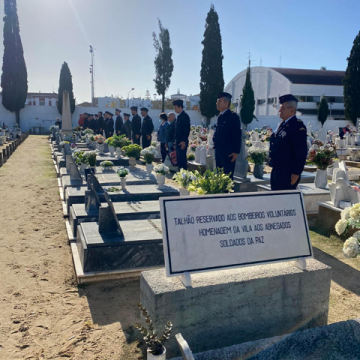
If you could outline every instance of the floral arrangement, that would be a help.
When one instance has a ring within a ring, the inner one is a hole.
[[[128,146],[132,143],[131,142],[126,136],[127,135],[114,135],[112,138],[112,145],[109,146],[111,146],[122,149],[123,147]]]
[[[129,172],[126,168],[122,167],[120,167],[116,170],[118,171],[116,171],[120,178],[122,178],[126,177],[129,173]]]
[[[269,142],[272,134],[272,130],[270,129],[262,131],[262,135],[263,135],[260,140],[262,141],[260,142]]]
[[[87,129],[83,131],[83,134],[86,134],[84,135],[89,134],[94,134],[94,131],[91,129]]]
[[[85,155],[84,151],[76,150],[72,153],[73,160],[74,159],[76,164],[79,165],[83,164],[87,164],[87,159]]]
[[[62,143],[61,141],[59,145],[63,147],[66,145],[64,144],[70,144],[69,141],[62,141]]]
[[[195,131],[198,133],[201,131],[202,127],[203,126],[199,125],[195,127]]]
[[[338,235],[342,235],[346,233],[350,227],[360,229],[360,203],[344,209],[341,213],[341,219],[335,224],[335,229]],[[346,258],[354,258],[358,256],[360,251],[360,247],[359,243],[360,239],[360,231],[356,231],[352,236],[345,241],[343,248],[343,252]]]
[[[153,170],[156,174],[165,175],[168,173],[169,173],[169,168],[163,164],[158,164],[160,165],[156,165]]]
[[[190,161],[194,161],[195,159],[195,155],[192,153],[191,153],[187,155],[187,160]]]
[[[310,132],[312,133],[307,135],[314,139],[316,138],[315,132],[313,131]]]
[[[52,131],[58,130],[59,128],[59,126],[53,125],[51,126],[50,126],[49,130]]]
[[[254,149],[253,147],[248,150],[248,155],[247,160],[256,165],[261,165],[267,160],[268,154],[267,156],[267,152],[265,149],[255,148]]]
[[[82,127],[80,126],[75,126],[77,127],[73,128],[73,131],[76,132],[81,132],[82,131]]]
[[[245,143],[245,144],[247,147],[251,147],[252,146],[252,142],[250,140],[246,140]]]
[[[139,158],[141,150],[142,150],[141,146],[137,144],[130,144],[132,145],[124,146],[122,149],[128,157],[130,157]]]
[[[328,130],[327,133],[327,135],[335,135],[333,134],[335,133],[330,130]]]
[[[113,137],[110,137],[106,139],[105,142],[108,146],[113,146],[113,139],[114,141]]]
[[[77,145],[75,143],[71,143],[70,148],[72,149],[70,150],[74,150],[77,149]]]
[[[86,160],[85,160],[88,165],[92,167],[96,166],[96,160],[97,152],[95,151],[89,151],[85,153],[84,156]]]
[[[85,135],[90,139],[91,142],[94,142],[95,140],[95,135],[91,134],[93,135],[90,134]]]
[[[71,135],[65,135],[63,138],[64,141],[70,142],[74,140],[74,137]]]
[[[336,155],[336,150],[334,147],[325,145],[326,146],[320,146],[319,149],[315,150],[315,149],[310,150],[308,157],[309,163],[313,165],[316,165],[318,169],[322,170],[326,170],[328,166],[332,165],[335,157]]]
[[[204,142],[206,142],[208,138],[208,136],[206,135],[200,135],[199,138]]]
[[[157,147],[157,142],[156,141],[152,141],[151,144],[151,146],[156,147]]]
[[[191,125],[190,128],[190,130],[195,130],[195,126],[193,125]]]
[[[95,141],[99,144],[101,145],[102,144],[106,141],[105,140],[104,136],[100,135],[96,135],[94,138],[94,142]]]
[[[323,142],[318,139],[314,139],[312,143],[314,145],[323,146]]]
[[[100,164],[100,165],[104,170],[107,169],[112,169],[112,168],[114,165],[115,164],[111,161],[102,161]]]
[[[152,163],[154,160],[155,156],[157,156],[157,152],[155,147],[151,146],[149,146],[141,151],[141,155],[143,156],[146,163],[147,164],[152,164]]]
[[[223,173],[223,169],[216,169],[213,173],[209,169],[202,175],[197,171],[194,172],[194,176],[196,177],[187,188],[188,191],[195,192],[199,195],[212,194],[218,194],[228,192],[233,192],[234,183],[228,175]]]
[[[197,144],[196,143],[192,143],[191,145],[190,143],[190,151],[195,152],[197,147]]]
[[[197,175],[193,172],[182,169],[173,176],[173,180],[182,187],[185,188],[187,188],[190,184],[193,181],[197,179]]]

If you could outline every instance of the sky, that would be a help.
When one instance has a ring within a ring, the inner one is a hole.
[[[247,0],[183,0],[179,1],[159,0],[17,0],[20,29],[28,75],[28,92],[57,92],[61,66],[64,61],[68,62],[73,78],[74,94],[78,103],[91,100],[91,91],[89,67],[90,61],[89,44],[95,48],[95,96],[121,96],[126,99],[131,88],[136,88],[129,96],[144,97],[148,89],[152,98],[156,92],[153,80],[155,76],[154,62],[155,54],[152,36],[153,31],[158,32],[158,17],[169,31],[173,55],[174,69],[167,95],[176,94],[179,88],[182,94],[198,94],[199,90],[202,43],[206,16],[212,2],[219,16],[224,58],[223,63],[225,85],[238,73],[246,68],[250,52],[253,66],[260,66],[317,69],[324,65],[329,70],[346,70],[347,61],[355,36],[359,33],[360,27],[358,16],[360,9],[360,0]],[[3,57],[3,47],[0,48],[0,56]],[[2,4],[0,16],[4,16]]]

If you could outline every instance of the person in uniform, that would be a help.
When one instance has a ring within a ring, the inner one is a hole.
[[[130,115],[131,114],[125,113],[124,114],[124,122],[121,130],[120,135],[126,135],[126,136],[130,141],[131,139],[131,129],[132,125],[130,119],[129,121]]]
[[[228,174],[233,179],[236,161],[241,149],[241,132],[240,119],[238,115],[229,109],[231,102],[232,95],[225,92],[219,92],[216,106],[220,113],[218,117],[213,138],[215,153],[216,167],[223,169],[225,174]]]
[[[115,114],[117,117],[116,116],[115,127],[115,133],[116,135],[120,135],[123,124],[123,120],[120,114],[121,112],[121,110],[117,108],[116,107]]]
[[[164,163],[167,154],[166,145],[168,143],[167,136],[167,129],[169,125],[168,122],[168,118],[166,114],[162,112],[159,116],[159,121],[160,119],[161,123],[158,130],[157,137],[157,138],[161,145],[161,151],[162,163]]]
[[[114,133],[114,123],[113,116],[115,115],[110,112],[108,112],[108,116],[105,130],[106,138],[112,137]]]
[[[187,155],[188,139],[190,131],[191,122],[188,114],[184,111],[183,106],[183,100],[173,100],[174,111],[178,114],[176,122],[175,131],[175,145],[177,160],[177,164],[180,170],[182,168],[187,171]]]
[[[129,109],[131,109],[131,113],[133,117],[131,122],[132,126],[132,131],[133,143],[136,144],[140,145],[141,125],[141,119],[139,115],[137,114],[138,108],[139,107],[134,106]]]
[[[97,131],[97,135],[98,134],[102,135],[103,134],[104,126],[104,121],[103,114],[100,110],[100,112],[98,112]]]
[[[107,111],[105,111],[104,116],[104,128],[105,136],[106,138],[107,128],[108,118],[110,113]]]
[[[61,122],[59,118],[57,118],[55,123],[56,124],[54,125],[59,127],[59,130],[61,130],[62,126],[62,120]]]
[[[84,113],[85,117],[84,122],[84,128],[83,126],[84,130],[86,129],[89,129],[90,127],[89,128],[90,123],[89,119],[89,115],[88,113]]]
[[[168,115],[168,119],[169,125],[167,129],[166,128],[167,134],[166,132],[167,141],[166,148],[168,151],[170,153],[174,151],[175,131],[176,120],[176,116],[175,113],[171,112],[169,112]]]
[[[92,114],[90,114],[89,117],[89,128],[94,131],[95,134],[96,131],[96,124],[94,119],[94,115]]]
[[[151,141],[152,133],[154,129],[153,120],[149,117],[148,113],[148,109],[142,106],[141,110],[141,114],[143,118],[142,127],[141,125],[142,145],[143,149],[148,147],[151,145]]]
[[[271,190],[288,190],[295,189],[300,181],[302,171],[303,171],[307,156],[307,131],[306,127],[302,121],[296,117],[297,104],[298,100],[292,94],[288,94],[279,97],[280,106],[279,113],[281,120],[277,128],[270,137],[269,165],[273,168],[271,174]]]

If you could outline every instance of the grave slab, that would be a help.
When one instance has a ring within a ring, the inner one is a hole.
[[[325,201],[323,202],[319,202],[319,208],[318,215],[316,221],[316,226],[325,232],[330,233],[335,231],[335,225],[341,217],[341,213],[342,209],[335,207],[331,201]]]
[[[314,183],[310,184],[299,184],[299,187],[303,194],[306,212],[307,215],[313,215],[317,214],[319,210],[319,206],[318,202],[327,201],[331,199],[330,195],[330,191],[328,189],[324,189],[316,188]],[[258,191],[271,191],[271,185],[258,185]]]
[[[302,330],[327,324],[331,276],[331,269],[317,260],[307,259],[305,272],[287,263],[271,264],[196,274],[192,274],[192,287],[185,287],[178,277],[169,278],[163,269],[142,272],[140,280],[140,302],[148,309],[156,328],[162,328],[168,320],[174,324],[173,333],[181,333],[194,353],[290,333],[296,330]],[[168,357],[180,356],[180,351],[173,336],[166,344]]]
[[[121,158],[113,157],[109,156],[105,154],[106,155],[97,155],[96,165],[99,166],[102,161],[111,161],[113,162],[115,166],[129,166],[129,159],[126,157],[119,157]],[[57,155],[56,160],[58,167],[65,167],[66,165],[65,157]]]

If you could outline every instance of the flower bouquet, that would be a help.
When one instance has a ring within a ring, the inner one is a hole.
[[[126,186],[126,177],[129,173],[129,172],[126,168],[122,167],[120,167],[117,169],[117,173],[120,178],[122,189],[123,190],[125,190]]]
[[[65,144],[70,144],[69,141],[62,141],[62,143],[61,141],[59,145],[64,148]]]
[[[165,183],[165,176],[168,172],[169,174],[169,168],[163,164],[159,164],[154,167],[154,171],[156,174],[156,175],[158,186],[163,186]]]
[[[87,164],[87,160],[85,155],[84,157],[84,151],[76,150],[72,153],[73,160],[74,159],[76,164],[78,165]]]
[[[263,163],[267,160],[268,154],[267,156],[267,152],[265,149],[257,148],[250,148],[248,151],[248,155],[247,160],[256,165],[263,165]]]
[[[190,161],[194,161],[195,159],[195,155],[193,153],[189,153],[187,156],[187,160]]]
[[[82,131],[82,127],[81,126],[77,126],[73,128],[73,131],[77,133],[77,132],[81,132]]]
[[[316,145],[320,147],[323,146],[323,142],[322,141],[318,139],[314,139],[312,143],[312,145]]]
[[[195,192],[199,195],[212,194],[219,194],[229,192],[233,192],[234,183],[228,175],[223,173],[223,169],[218,169],[213,172],[212,173],[209,169],[202,175],[197,171],[194,172],[194,176],[196,177],[187,188],[188,191]]]
[[[252,142],[250,140],[246,140],[245,143],[246,147],[251,147],[252,146]]]
[[[324,145],[326,146],[320,146],[318,150],[314,149],[310,150],[308,157],[309,161],[310,164],[315,165],[316,165],[318,169],[322,170],[326,170],[328,166],[332,164],[336,155],[336,148],[332,146]]]
[[[119,148],[121,149],[126,146],[128,146],[132,143],[131,142],[126,136],[127,135],[115,135],[111,138],[113,138],[112,142],[112,146],[116,147],[115,148],[115,149]]]
[[[109,170],[113,170],[112,169],[114,165],[115,164],[111,161],[102,161],[100,164],[101,168],[102,166],[103,171]]]
[[[96,160],[97,152],[95,151],[89,151],[85,153],[86,160],[87,164],[91,167],[95,167],[96,165]]]
[[[85,129],[83,132],[84,135],[89,134],[94,134],[94,131],[91,129]]]
[[[195,152],[197,147],[197,144],[195,143],[191,144],[190,145],[190,151]]]
[[[146,163],[147,164],[152,164],[152,161],[153,163],[155,157],[157,154],[156,148],[152,146],[149,146],[141,151],[141,155],[143,156]]]
[[[188,189],[187,191],[187,188],[192,182],[193,181],[197,179],[197,175],[193,172],[182,169],[173,176],[173,180],[179,185],[181,186],[180,191],[180,195],[189,195],[190,193]]]
[[[142,149],[140,145],[136,144],[130,144],[132,145],[124,146],[122,149],[128,157],[138,158]]]
[[[158,144],[156,141],[152,141],[151,144],[151,146],[156,147],[157,147],[157,143]]]
[[[72,151],[76,150],[77,149],[77,145],[75,143],[71,143],[70,148]]]
[[[110,137],[105,140],[105,144],[107,144],[109,146],[113,146],[113,144],[114,138],[112,137]]]
[[[55,132],[53,131],[57,131],[59,128],[59,126],[53,125],[51,126],[50,126],[49,130]]]
[[[95,136],[94,137],[94,141],[98,142],[96,143],[100,145],[104,144],[105,140],[105,138],[101,135],[97,135]]]

